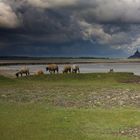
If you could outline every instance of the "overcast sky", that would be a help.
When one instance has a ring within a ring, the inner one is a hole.
[[[0,55],[15,55],[38,56],[87,56],[110,57],[126,57],[133,53],[137,48],[140,48],[140,0],[0,0]]]

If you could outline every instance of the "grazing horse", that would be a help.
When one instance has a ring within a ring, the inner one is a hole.
[[[20,76],[22,77],[24,73],[26,76],[30,75],[29,70],[28,68],[24,68],[22,69],[15,74],[17,78]]]
[[[71,66],[69,65],[65,65],[62,72],[65,73],[71,73]]]
[[[49,64],[48,66],[47,64],[46,71],[49,71],[51,73],[49,74],[54,73],[55,73],[55,70],[58,74],[59,70],[58,65],[54,64]]]
[[[80,70],[78,65],[73,65],[72,68],[72,72],[74,73],[78,73],[76,72],[80,73]]]

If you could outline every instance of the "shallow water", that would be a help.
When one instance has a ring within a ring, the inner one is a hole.
[[[93,64],[79,64],[80,70],[81,73],[85,73],[102,72],[108,72],[109,70],[109,69],[113,68],[115,72],[132,72],[136,75],[140,75],[140,63],[99,63],[95,64],[95,63]],[[19,70],[23,67],[25,66],[23,65],[12,65],[10,66],[0,66],[0,72],[6,72],[10,74],[14,74],[15,72]],[[45,69],[46,65],[29,65],[27,66],[30,70],[30,73],[33,74],[39,70],[43,70],[45,72],[43,73],[48,73]],[[62,73],[62,68],[63,70],[64,65],[59,65],[59,72]]]

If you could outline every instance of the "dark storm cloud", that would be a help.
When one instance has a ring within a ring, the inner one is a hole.
[[[140,25],[139,27],[140,19],[140,0],[117,0],[119,1],[105,0],[67,0],[0,0],[0,48],[1,52],[6,50],[16,54],[33,54],[45,52],[49,54],[55,54],[55,55],[61,51],[61,53],[72,52],[75,54],[75,52],[82,54],[82,50],[88,54],[87,50],[88,51],[93,51],[97,53],[96,49],[99,51],[101,49],[108,54],[115,52],[125,52],[131,51],[140,45]],[[90,46],[93,46],[94,50],[89,47],[87,42],[90,42]],[[108,53],[105,50],[109,51]]]
[[[79,39],[79,29],[75,26],[79,26],[77,25],[72,23],[72,22],[69,15],[66,16],[66,15],[58,11],[51,9],[43,10],[39,8],[40,9],[37,9],[33,7],[28,7],[24,5],[24,7],[20,5],[20,6],[17,11],[19,15],[20,12],[20,18],[22,18],[22,24],[18,27],[11,29],[1,29],[0,33],[5,35],[1,36],[3,39],[1,40],[7,40],[7,38],[10,38],[9,42],[11,43],[15,42],[20,44],[21,41],[21,43],[25,42],[29,44],[29,45],[33,45],[37,43],[43,44],[47,43],[45,44],[58,44],[73,41]],[[14,39],[15,37],[15,41]]]

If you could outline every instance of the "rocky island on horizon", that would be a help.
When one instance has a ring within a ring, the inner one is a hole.
[[[138,49],[137,48],[136,52],[131,56],[127,58],[130,59],[140,58],[140,53]]]

